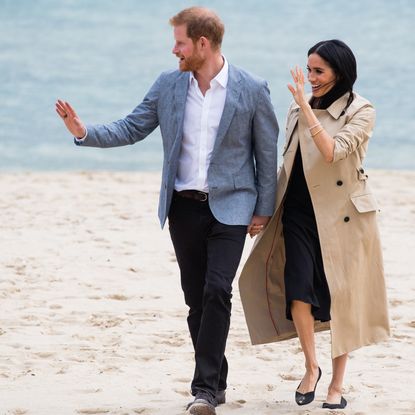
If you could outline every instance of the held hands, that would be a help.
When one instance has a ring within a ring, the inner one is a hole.
[[[84,137],[86,133],[86,128],[82,120],[78,117],[76,113],[69,103],[59,100],[56,103],[55,109],[58,114],[64,122],[67,128],[74,137],[80,138]]]
[[[250,224],[247,229],[247,234],[248,232],[251,238],[255,236],[261,232],[269,222],[270,218],[269,216],[253,216]]]
[[[290,71],[295,84],[295,88],[290,84],[286,85],[292,94],[294,99],[297,104],[301,107],[308,103],[305,95],[304,88],[305,80],[303,71],[296,65],[295,69],[291,69]]]

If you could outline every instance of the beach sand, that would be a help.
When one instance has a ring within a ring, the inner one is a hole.
[[[190,400],[189,385],[193,372],[193,354],[186,323],[186,311],[179,281],[179,273],[167,227],[161,231],[157,217],[157,204],[160,175],[156,173],[4,173],[0,174],[1,242],[0,269],[0,415],[129,414],[183,414],[185,405]],[[235,279],[232,321],[227,347],[230,370],[227,403],[217,408],[218,415],[281,414],[415,414],[415,279],[415,172],[369,171],[371,181],[382,210],[379,217],[384,252],[392,331],[390,341],[360,349],[350,355],[344,393],[350,405],[343,411],[321,410],[331,373],[329,333],[317,334],[318,357],[324,374],[318,386],[315,401],[306,407],[298,407],[294,401],[294,392],[303,374],[303,358],[297,339],[279,343],[252,347],[250,343]],[[248,237],[244,259],[253,243]]]

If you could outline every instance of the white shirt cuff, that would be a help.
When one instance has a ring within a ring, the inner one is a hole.
[[[75,137],[74,138],[77,143],[82,143],[86,138],[88,134],[88,131],[86,127],[85,128],[85,135],[82,137],[81,138]]]

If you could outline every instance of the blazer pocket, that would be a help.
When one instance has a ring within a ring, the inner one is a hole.
[[[357,194],[351,195],[351,200],[353,204],[359,213],[363,213],[375,211],[379,210],[378,205],[375,198],[374,198],[373,194],[369,193],[365,193],[367,194]]]
[[[247,175],[240,176],[242,175],[237,175],[233,177],[234,181],[234,189],[239,190],[250,190],[255,189],[255,178]]]

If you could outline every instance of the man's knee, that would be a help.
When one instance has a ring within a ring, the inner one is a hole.
[[[205,303],[209,301],[218,302],[229,304],[232,297],[232,287],[230,284],[224,283],[210,282],[205,285],[203,299]]]

